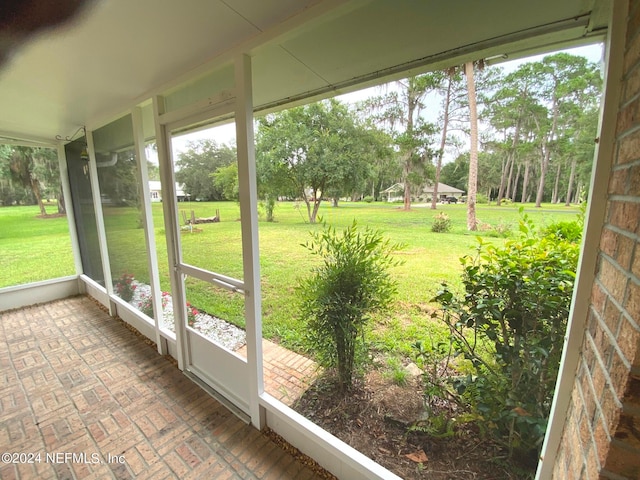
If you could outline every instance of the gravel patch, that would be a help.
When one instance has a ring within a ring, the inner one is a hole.
[[[246,332],[238,327],[224,320],[206,313],[200,312],[195,317],[194,325],[190,327],[214,342],[221,345],[231,351],[236,351],[246,344]],[[163,292],[163,315],[160,321],[160,327],[171,331],[175,333],[172,298],[168,293]],[[135,288],[133,297],[129,303],[137,309],[142,310],[141,306],[151,297],[151,290],[150,286],[134,280],[132,284]]]

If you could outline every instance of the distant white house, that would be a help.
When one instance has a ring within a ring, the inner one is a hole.
[[[386,202],[394,202],[403,200],[404,196],[404,183],[395,183],[395,184],[381,192],[381,194],[386,195]],[[464,191],[442,183],[438,183],[438,199],[443,200],[448,197],[452,197],[459,198],[464,195]],[[419,200],[425,201],[431,199],[434,191],[432,184],[427,184],[422,190]]]
[[[464,191],[448,185],[442,183],[438,183],[437,193],[438,197],[438,200],[443,200],[449,197],[454,197],[458,199],[466,193]],[[426,199],[432,198],[434,190],[434,184],[429,184],[424,187],[423,191]]]
[[[148,181],[150,193],[151,202],[162,202],[161,182],[159,181]],[[176,181],[175,186],[176,196],[178,201],[185,201],[189,199],[190,195],[184,192],[184,185],[180,184],[179,185]]]
[[[380,192],[381,194],[386,196],[386,202],[393,202],[403,200],[404,196],[404,184],[400,183],[396,183],[388,188]]]

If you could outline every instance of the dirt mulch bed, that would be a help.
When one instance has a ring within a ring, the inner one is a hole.
[[[405,386],[398,386],[377,371],[372,371],[346,395],[336,390],[326,378],[321,378],[312,385],[292,408],[400,477],[406,479],[453,480],[513,480],[527,478],[527,474],[504,460],[505,456],[499,448],[481,437],[473,427],[458,428],[453,436],[438,438],[423,432],[409,429],[413,425],[420,425],[420,419],[424,418],[423,389],[420,377],[411,378]],[[457,406],[443,402],[437,408],[444,414],[455,416]]]

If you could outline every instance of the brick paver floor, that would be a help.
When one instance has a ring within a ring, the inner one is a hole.
[[[266,392],[288,406],[292,406],[295,401],[301,396],[320,374],[320,370],[316,362],[272,342],[263,339],[263,367],[264,387]],[[246,359],[246,345],[237,352]]]
[[[313,479],[319,477],[257,430],[247,425],[182,374],[176,367],[118,321],[111,318],[86,297],[76,297],[0,314],[0,479],[159,479],[180,478],[209,479]]]

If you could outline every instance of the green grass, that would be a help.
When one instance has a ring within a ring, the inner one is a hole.
[[[397,255],[404,263],[391,271],[398,282],[399,292],[390,312],[377,319],[369,336],[377,350],[411,357],[413,342],[431,337],[436,340],[446,338],[447,329],[430,318],[431,300],[443,281],[458,285],[461,271],[460,257],[474,253],[476,234],[466,231],[466,205],[440,205],[437,211],[418,206],[406,213],[396,204],[368,203],[342,203],[336,209],[324,202],[319,213],[325,222],[338,228],[348,226],[355,218],[361,227],[367,226],[382,231],[390,240],[406,245]],[[305,321],[299,317],[295,287],[318,260],[302,245],[310,239],[309,233],[323,227],[307,223],[305,205],[291,202],[277,205],[275,223],[259,222],[259,234],[264,336],[304,352]],[[0,209],[0,257],[3,267],[0,277],[0,287],[73,274],[73,261],[65,218],[38,219],[36,207],[8,207]],[[242,255],[239,205],[231,202],[195,203],[177,205],[189,217],[192,209],[196,217],[211,217],[220,209],[221,223],[198,225],[199,233],[181,233],[182,254],[185,262],[242,280]],[[138,214],[135,209],[110,207],[104,211],[113,277],[131,272],[140,281],[148,282],[148,274],[143,231],[138,225]],[[188,279],[187,299],[196,307],[244,327],[243,297],[198,280]],[[477,217],[484,224],[509,226],[514,231],[518,230],[519,204],[499,206],[478,204]],[[152,205],[162,290],[170,291],[162,203]],[[540,210],[526,204],[525,210],[538,227],[560,220],[572,220],[579,208],[545,204]],[[430,230],[433,217],[439,212],[444,212],[451,217],[452,228],[450,233],[435,233]],[[505,240],[489,230],[477,233],[488,241],[500,243]]]
[[[38,218],[39,210],[37,206],[18,206],[16,207],[0,207],[0,288],[10,286],[33,282],[75,274],[75,270],[67,219],[63,217]]]

